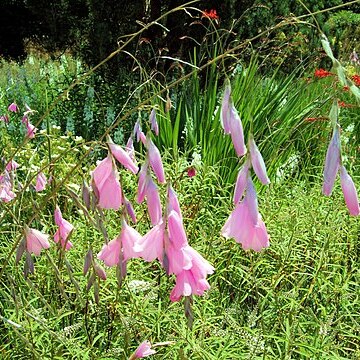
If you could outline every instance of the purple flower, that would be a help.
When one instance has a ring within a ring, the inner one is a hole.
[[[12,112],[16,112],[15,113],[19,111],[18,107],[16,103],[11,103],[8,108],[8,111]]]

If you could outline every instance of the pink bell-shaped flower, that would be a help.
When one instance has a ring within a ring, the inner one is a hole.
[[[213,273],[214,269],[196,250],[189,246],[184,249],[185,255],[191,259],[191,267],[188,269],[184,269],[179,273],[177,275],[176,280],[176,284],[172,291],[170,295],[170,300],[174,302],[180,300],[182,296],[198,295],[199,296],[203,295],[204,292],[210,288],[210,286],[206,278],[208,275]]]
[[[112,209],[116,210],[119,209],[122,203],[122,193],[117,170],[109,153],[107,157],[100,162],[92,173],[92,187],[98,200],[98,207],[105,209]]]
[[[248,176],[246,195],[242,201],[236,204],[235,208],[224,225],[221,231],[222,235],[227,238],[234,238],[236,242],[240,243],[244,250],[253,249],[251,250],[258,251],[269,246],[269,237],[264,223],[257,209],[257,202],[255,189],[253,186],[250,176]]]
[[[47,249],[50,247],[49,240],[48,242],[49,235],[41,233],[41,232],[35,229],[30,228],[26,226],[25,228],[26,248],[29,253],[34,253],[34,255],[39,256],[42,249]]]
[[[138,347],[135,352],[131,357],[130,359],[133,360],[142,358],[147,357],[156,353],[156,351],[152,349],[151,348],[151,343],[148,341],[143,341]]]
[[[19,109],[16,103],[11,103],[8,108],[8,111],[12,112],[16,112],[15,113],[19,111]]]
[[[12,190],[13,185],[11,179],[11,178],[7,170],[6,169],[2,175],[0,175],[0,200],[4,202],[9,202],[13,199],[14,199],[16,195],[15,194]]]
[[[40,172],[37,176],[35,188],[36,192],[40,192],[44,190],[47,184],[47,180],[43,172]]]
[[[57,205],[54,213],[54,217],[56,225],[59,227],[54,236],[54,240],[57,244],[60,240],[61,247],[65,249],[65,250],[69,250],[73,245],[69,240],[69,238],[74,228],[72,224],[70,224],[67,220],[63,219],[62,214],[58,206]]]
[[[9,172],[16,170],[19,166],[19,164],[15,161],[13,159],[9,161],[6,166],[5,169]]]
[[[131,258],[135,258],[139,257],[139,253],[135,252],[134,247],[140,242],[142,238],[140,234],[134,229],[127,224],[124,218],[122,218],[122,228],[120,234],[114,239],[107,244],[104,245],[98,255],[98,259],[103,260],[106,266],[110,267],[119,264],[120,260],[126,261]]]
[[[159,261],[163,261],[164,245],[164,240],[165,224],[162,220],[143,236],[141,240],[134,245],[134,251],[138,253],[138,256],[149,262],[153,261],[157,258]]]

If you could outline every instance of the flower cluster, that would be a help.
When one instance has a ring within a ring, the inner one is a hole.
[[[323,78],[331,76],[335,75],[334,74],[325,70],[321,68],[320,69],[316,69],[314,73],[314,76],[317,78]]]
[[[35,111],[30,108],[26,103],[25,106],[25,111],[22,118],[21,122],[25,125],[26,129],[26,137],[30,139],[34,138],[36,133],[37,129],[34,125],[30,123],[29,119],[29,115],[35,112]],[[8,107],[8,111],[11,113],[17,113],[20,111],[18,105],[14,102],[15,103],[11,103]],[[0,115],[0,120],[4,122],[7,126],[9,124],[10,120],[10,115],[6,114],[1,116]]]
[[[209,10],[204,10],[201,17],[204,18],[204,17],[207,18],[215,20],[218,20],[219,18],[219,17],[217,13],[216,9],[211,9],[208,11]]]
[[[229,86],[225,89],[220,115],[222,124],[225,134],[230,134],[237,154],[240,157],[248,153],[247,157],[243,165],[238,174],[234,194],[234,199],[235,208],[229,217],[221,231],[222,235],[227,238],[234,238],[237,242],[241,244],[244,250],[252,249],[258,251],[269,246],[269,237],[264,223],[258,211],[256,191],[251,178],[250,169],[252,168],[258,178],[263,185],[268,185],[270,181],[267,175],[265,163],[252,135],[249,136],[248,151],[245,144],[242,123],[236,109],[231,100],[231,90]]]
[[[132,258],[142,258],[149,262],[158,259],[169,275],[173,273],[176,277],[176,284],[170,296],[171,301],[178,301],[183,296],[202,295],[210,286],[206,279],[207,275],[212,273],[214,269],[199,253],[188,244],[181,213],[178,199],[172,187],[168,185],[167,198],[167,209],[163,216],[159,190],[152,176],[161,184],[165,183],[165,174],[159,150],[151,139],[150,132],[146,137],[141,128],[140,123],[136,122],[133,135],[138,141],[142,141],[147,150],[146,158],[139,172],[137,195],[137,202],[141,203],[146,199],[150,221],[153,226],[149,232],[142,236],[134,229],[128,225],[124,216],[122,216],[122,228],[120,234],[108,243],[104,245],[98,255],[98,259],[102,260],[108,266],[118,266],[125,277],[127,261]],[[118,179],[117,171],[112,156],[129,170],[135,174],[138,169],[129,151],[134,140],[128,141],[129,149],[124,149],[108,141],[110,150],[107,158],[102,161],[94,171],[92,175],[93,188],[100,207],[117,209],[125,202]],[[157,135],[159,131],[155,111],[152,111],[150,117],[151,130]],[[128,215],[132,214],[131,218],[136,218],[131,205],[125,205],[125,211]]]

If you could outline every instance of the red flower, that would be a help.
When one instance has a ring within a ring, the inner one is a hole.
[[[328,77],[334,75],[334,74],[325,70],[321,68],[320,69],[316,69],[314,73],[314,76],[318,78],[323,78]]]
[[[206,17],[210,19],[217,20],[219,19],[219,15],[218,17],[216,9],[210,9],[210,11],[206,10],[203,11],[202,14],[201,18]]]
[[[343,91],[349,91],[349,86],[344,86],[343,89]]]
[[[356,86],[360,86],[360,75],[356,75],[356,74],[352,76],[352,79],[356,85]]]
[[[338,101],[338,106],[344,108],[349,108],[354,106],[355,105],[345,103],[344,101]]]

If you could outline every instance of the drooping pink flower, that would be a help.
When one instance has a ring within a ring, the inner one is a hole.
[[[26,128],[27,128],[27,132],[26,137],[28,137],[30,139],[34,138],[35,136],[36,131],[38,130],[35,126],[31,124],[27,116],[25,114],[22,119],[22,123],[25,124]]]
[[[27,122],[26,125],[27,129],[27,133],[26,136],[30,139],[34,138],[35,136],[35,134],[37,130],[37,128],[29,122]]]
[[[174,274],[176,275],[180,273],[184,270],[190,269],[192,265],[190,256],[184,250],[188,245],[187,237],[182,221],[180,217],[176,211],[172,210],[168,216],[168,227],[164,239],[165,252],[167,261],[166,268],[168,274]]]
[[[15,162],[12,158],[7,164],[5,168],[8,172],[10,172],[16,170],[19,166],[19,165],[16,161]]]
[[[47,249],[50,247],[49,240],[48,242],[49,235],[41,233],[41,232],[35,229],[30,228],[26,226],[25,228],[26,248],[29,253],[34,253],[34,255],[39,256],[42,249]]]
[[[257,209],[257,204],[256,193],[251,180],[250,175],[248,178],[246,194],[243,200],[236,204],[235,208],[224,225],[221,231],[222,235],[227,238],[234,238],[236,242],[240,243],[244,250],[253,249],[254,251],[258,251],[269,246],[269,237],[264,223]]]
[[[138,255],[140,257],[149,262],[153,261],[157,258],[161,263],[163,259],[164,247],[164,242],[165,222],[161,221],[144,235],[141,240],[134,245],[134,250]]]
[[[56,225],[59,227],[54,236],[54,240],[57,244],[60,240],[61,247],[65,250],[69,250],[73,245],[69,240],[69,238],[74,228],[72,224],[70,224],[67,220],[63,219],[61,211],[57,205],[54,213],[54,217]]]
[[[36,191],[39,192],[44,190],[47,184],[47,180],[43,172],[40,172],[37,176],[35,188]]]
[[[122,193],[117,170],[113,163],[112,156],[111,158],[110,152],[107,157],[100,162],[92,173],[92,187],[96,196],[98,200],[98,207],[105,209],[112,209],[116,210],[119,209],[122,203]]]
[[[149,214],[152,225],[156,225],[157,224],[161,221],[162,217],[162,213],[160,197],[159,193],[158,188],[149,175],[148,174],[148,178],[146,181],[146,188],[145,193],[147,204]]]
[[[255,142],[252,133],[249,138],[249,146],[251,162],[253,168],[256,175],[260,181],[263,185],[268,185],[270,182],[269,177],[268,179],[265,163],[261,154]]]
[[[6,169],[2,175],[0,175],[0,200],[4,202],[9,202],[13,199],[14,199],[16,195],[15,194],[12,190],[13,185],[11,179],[11,178],[7,170]]]
[[[352,179],[346,170],[344,166],[340,166],[340,177],[341,185],[345,201],[351,216],[356,216],[360,215],[360,210],[358,197],[356,189],[354,183]]]
[[[150,165],[154,172],[157,178],[160,183],[165,183],[165,176],[162,162],[160,153],[158,149],[152,141],[150,138],[147,143],[148,145],[148,153],[149,161]]]
[[[134,354],[135,355],[130,358],[133,359],[137,359],[147,357],[156,353],[156,351],[152,349],[151,348],[151,344],[148,340],[144,341],[139,345]]]
[[[147,183],[148,175],[147,177],[148,166],[148,162],[146,161],[142,166],[139,173],[138,185],[137,192],[137,199],[136,199],[139,204],[143,202],[144,199],[146,194]]]
[[[156,117],[156,113],[155,109],[152,109],[150,116],[150,118],[151,130],[154,131],[155,135],[158,136],[159,132],[159,128],[158,123]]]
[[[129,226],[126,222],[124,218],[122,218],[122,229],[120,235],[120,239],[122,243],[122,244],[124,259],[126,262],[128,259],[140,257],[139,256],[139,255],[134,249],[135,245],[141,241],[142,237],[135,229]]]
[[[204,292],[210,288],[210,286],[206,278],[208,275],[213,273],[214,269],[197,251],[190,246],[187,246],[184,250],[185,254],[191,259],[191,268],[187,269],[183,269],[176,277],[176,284],[172,291],[170,295],[170,300],[174,302],[180,300],[182,296],[198,295],[199,296],[203,295]]]
[[[0,116],[0,121],[2,121],[6,124],[9,124],[9,116],[7,115],[4,115]]]
[[[245,191],[246,187],[248,174],[250,166],[250,162],[249,158],[248,158],[240,170],[238,174],[235,187],[233,200],[234,204],[237,204],[241,199]]]
[[[120,260],[121,250],[122,246],[120,238],[120,236],[118,236],[107,244],[104,244],[101,250],[97,255],[98,259],[102,260],[106,266],[111,267],[116,265],[119,264]]]
[[[98,255],[98,259],[103,260],[106,266],[110,267],[119,264],[120,260],[125,261],[125,262],[129,259],[139,257],[139,253],[134,250],[135,245],[140,242],[142,237],[138,232],[127,224],[124,218],[122,218],[122,228],[120,234],[114,239],[107,244],[104,245]]]
[[[118,145],[113,143],[109,137],[109,140],[108,145],[112,154],[115,158],[115,159],[119,161],[123,166],[134,174],[138,173],[138,167],[131,157],[130,156],[128,152],[124,150],[121,146]]]
[[[12,112],[16,112],[15,113],[19,111],[19,109],[16,103],[14,103],[14,102],[10,104],[8,108],[8,111]]]
[[[330,196],[333,188],[340,164],[340,135],[339,130],[337,125],[336,125],[333,132],[332,138],[328,147],[325,161],[324,170],[324,181],[322,191],[325,196]]]

